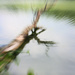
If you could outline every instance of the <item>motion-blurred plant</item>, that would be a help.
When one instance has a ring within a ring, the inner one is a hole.
[[[43,32],[46,30],[42,27],[38,27],[37,24],[40,18],[41,14],[50,9],[51,9],[54,4],[56,0],[54,0],[52,4],[48,4],[48,0],[47,0],[45,5],[44,8],[40,9],[37,10],[35,16],[34,14],[35,20],[33,17],[33,21],[32,25],[29,26],[25,28],[23,32],[10,43],[2,48],[0,50],[0,72],[2,72],[2,70],[6,68],[7,70],[9,68],[8,64],[12,62],[23,49],[26,44],[30,42],[30,40],[34,38],[38,43],[39,44],[44,44],[47,48],[49,44],[50,45],[55,44],[55,42],[51,41],[43,41],[41,40],[36,36]],[[28,75],[34,75],[33,71],[29,70]],[[29,32],[30,31],[33,33],[29,34]],[[41,30],[38,32],[36,31]],[[17,60],[16,63],[18,64]],[[29,53],[29,52],[30,51],[26,52]]]

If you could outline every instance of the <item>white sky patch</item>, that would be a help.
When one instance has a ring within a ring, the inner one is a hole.
[[[29,44],[25,46],[24,50],[26,51],[29,50],[31,56],[35,58],[44,54],[45,54],[46,47],[40,44],[40,46],[37,42],[37,40],[36,42],[33,38],[33,40],[31,40]]]
[[[22,32],[25,27],[27,27],[27,25],[31,25],[32,23],[33,16],[32,18],[31,13],[29,16],[28,13],[22,12],[23,13],[19,12],[18,13],[14,12],[9,11],[11,12],[8,11],[4,11],[6,12],[2,11],[0,13],[0,26],[2,29],[2,31],[0,32],[2,32],[0,36],[0,38],[2,38],[6,39],[4,38],[9,39],[7,38],[12,39],[13,39]],[[27,19],[27,17],[28,17],[28,18]]]

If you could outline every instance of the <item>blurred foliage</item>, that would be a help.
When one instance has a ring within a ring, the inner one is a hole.
[[[30,51],[28,50],[25,52],[30,55]]]
[[[29,69],[27,73],[27,75],[34,75],[34,71],[31,69]]]
[[[18,3],[7,3],[1,4],[0,2],[0,8],[5,8],[18,9],[29,9],[33,8],[35,10],[36,9],[37,11],[38,7],[40,9],[44,7],[46,2],[46,1],[39,2],[41,1],[36,2],[32,1],[34,2],[29,3],[31,2]],[[68,10],[66,11],[70,10],[71,12],[71,10],[74,11],[75,11],[75,1],[59,1],[57,0],[57,1],[53,7],[53,9],[60,10]],[[48,4],[50,3],[49,1]]]
[[[66,20],[66,19],[70,20],[67,22],[71,23],[75,23],[75,11],[65,11],[67,10],[63,11],[57,10],[51,10],[53,11],[49,11],[45,12],[48,14],[46,15],[47,17],[52,16],[57,19],[59,20],[62,19]]]
[[[68,19],[70,23],[75,23],[75,1],[60,1],[58,2],[57,2],[55,6],[50,10],[49,10],[45,13],[49,16],[52,16],[59,20],[60,19],[64,18],[62,19]]]
[[[75,1],[74,0],[70,1],[72,0],[57,0],[56,4],[53,6],[51,10],[46,11],[46,14],[44,15],[53,16],[57,19],[61,19],[64,18],[65,19],[69,19],[69,22],[74,23],[75,23]],[[35,11],[44,7],[46,2],[41,0],[42,1],[36,1],[34,2],[30,1],[32,2],[27,2],[27,1],[23,3],[12,3],[0,4],[0,8],[3,8],[1,9],[6,8],[7,8],[7,9],[15,11],[16,9],[16,11],[19,10],[30,10]]]

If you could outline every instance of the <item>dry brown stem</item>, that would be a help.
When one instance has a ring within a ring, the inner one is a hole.
[[[15,37],[17,38],[13,40],[13,41],[3,48],[1,50],[0,54],[6,52],[13,51],[17,49],[21,46],[28,35],[29,31],[31,31],[34,27],[34,29],[37,28],[37,24],[42,13],[49,9],[51,9],[54,4],[54,3],[51,5],[47,5],[47,2],[45,6],[43,9],[37,11],[37,14],[35,19],[31,26],[29,26],[26,28],[24,30],[18,37]],[[57,0],[55,0],[55,1],[56,1]]]

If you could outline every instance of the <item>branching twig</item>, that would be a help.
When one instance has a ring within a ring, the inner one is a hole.
[[[36,16],[32,24],[32,25],[29,26],[25,28],[23,32],[10,43],[4,47],[2,49],[1,47],[0,54],[0,63],[1,61],[0,66],[0,70],[1,72],[3,68],[9,63],[16,58],[16,57],[21,51],[27,43],[29,43],[30,40],[34,38],[36,40],[38,40],[36,41],[40,44],[44,44],[48,49],[50,47],[47,45],[56,44],[52,41],[42,41],[36,36],[39,34],[43,32],[44,31],[46,30],[44,29],[43,28],[40,32],[36,33],[37,30],[41,28],[36,26],[38,25],[37,24],[42,13],[43,13],[49,9],[51,9],[54,4],[53,2],[51,5],[48,5],[48,1],[47,1],[44,8],[40,10],[39,9],[36,13]],[[32,34],[30,35],[28,35],[29,31],[32,31]],[[34,28],[34,32],[33,30]]]
[[[45,5],[44,9],[41,9],[41,13],[43,13],[48,10],[49,10],[53,7],[57,0],[53,0],[53,3],[49,4],[51,3],[48,4],[48,0],[47,1]]]

